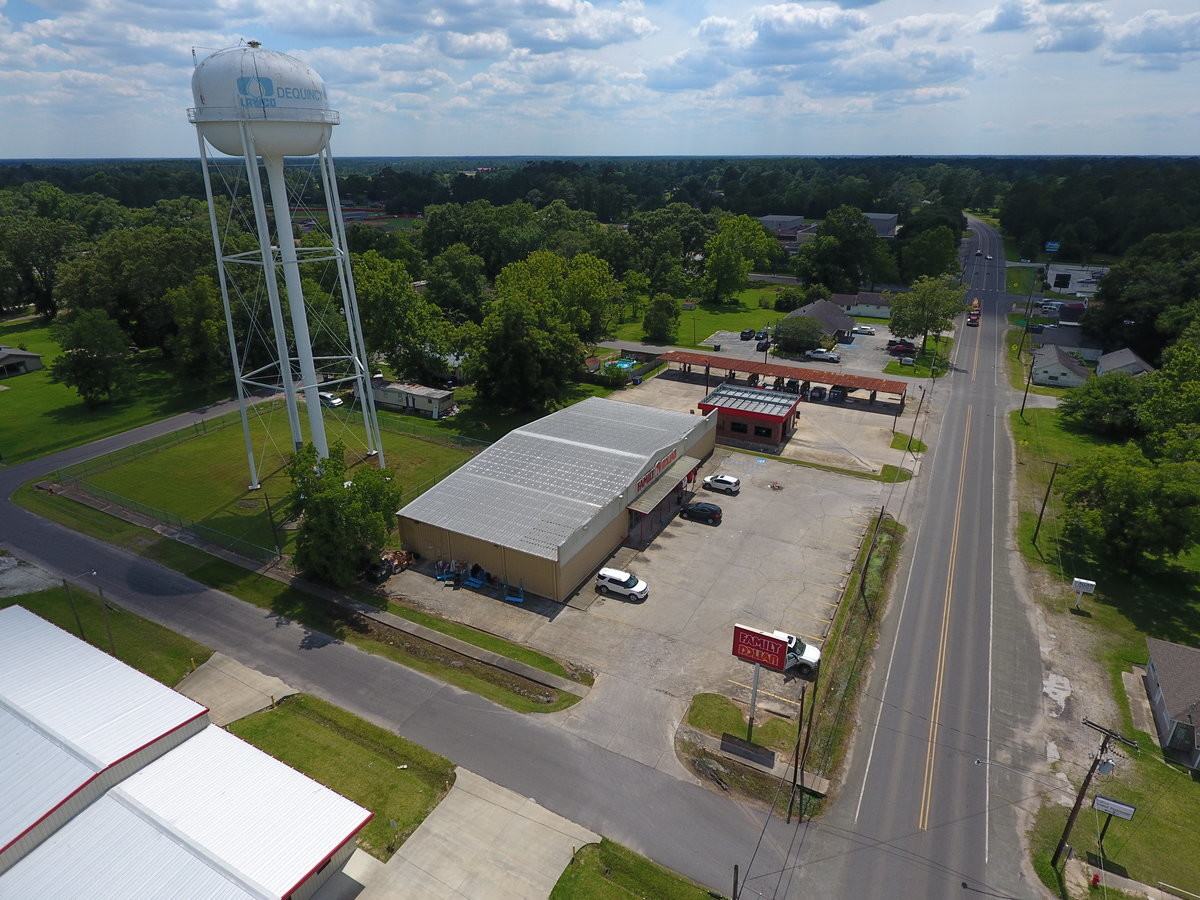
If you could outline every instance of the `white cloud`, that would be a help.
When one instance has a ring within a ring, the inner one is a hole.
[[[1034,47],[1037,52],[1089,52],[1101,46],[1105,37],[1105,25],[1110,15],[1096,4],[1073,4],[1048,10],[1046,18],[1046,32],[1039,37]]]
[[[1200,60],[1200,12],[1175,17],[1161,10],[1149,10],[1113,29],[1111,48],[1112,53],[1131,58],[1138,67],[1148,69],[1176,70],[1186,63]]]
[[[865,14],[832,7],[816,9],[793,4],[758,7],[755,11],[751,21],[753,36],[746,46],[745,54],[762,64],[789,64],[798,62],[804,57],[833,55],[836,51],[834,45],[866,29],[871,22]]]
[[[1003,0],[1000,4],[991,12],[981,30],[985,32],[999,32],[1022,31],[1029,29],[1039,21],[1037,4],[1028,0]]]

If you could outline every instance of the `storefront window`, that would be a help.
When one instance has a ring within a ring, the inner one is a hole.
[[[740,422],[730,422],[729,427],[730,431],[735,433],[744,434],[748,433],[748,427],[746,423]]]

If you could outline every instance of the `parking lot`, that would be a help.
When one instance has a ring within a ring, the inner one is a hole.
[[[720,505],[724,520],[716,526],[675,518],[641,551],[621,546],[605,564],[635,572],[651,586],[644,603],[597,594],[590,578],[565,605],[530,597],[521,607],[507,604],[486,593],[452,589],[413,571],[394,577],[392,587],[436,612],[591,668],[598,678],[585,703],[549,717],[582,737],[684,778],[671,741],[693,695],[712,691],[747,700],[753,668],[731,656],[733,623],[787,631],[819,645],[824,641],[858,547],[888,488],[883,483],[718,448],[698,474],[728,473],[742,480],[740,495],[728,496],[699,489],[692,498]],[[801,405],[801,428],[788,452],[847,468],[874,469],[884,461],[914,465],[889,447],[893,418],[852,405],[808,404]],[[615,399],[676,409],[693,409],[705,386],[692,381],[655,378],[614,395]],[[784,710],[799,695],[800,679],[763,670],[760,701]],[[911,427],[911,407],[901,425]]]

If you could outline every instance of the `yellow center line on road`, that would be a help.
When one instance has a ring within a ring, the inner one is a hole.
[[[795,706],[799,706],[799,701],[771,693],[760,688],[758,693],[772,698]],[[748,690],[752,690],[751,686],[732,680],[728,683]]]
[[[967,405],[958,489],[952,532],[949,548],[949,560],[944,600],[931,708],[927,755],[925,766],[924,781],[917,826],[919,830],[927,830],[931,805],[937,742],[937,733],[944,680],[950,616],[950,603],[952,595],[957,549],[960,531],[963,493],[965,482],[973,407]]]
[[[978,371],[979,361],[982,343],[982,341],[979,337],[979,331],[976,330],[976,340],[974,356],[971,368],[971,380],[975,382]]]

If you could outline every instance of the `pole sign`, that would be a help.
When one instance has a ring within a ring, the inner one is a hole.
[[[1132,820],[1137,807],[1135,807],[1100,795],[1096,795],[1093,800],[1093,808],[1101,812],[1116,816],[1126,820]]]
[[[1061,244],[1060,242],[1048,241],[1045,244],[1045,252],[1050,253],[1055,253],[1059,251]]]
[[[774,634],[745,626],[734,624],[733,655],[745,661],[763,665],[778,671],[784,671],[787,667],[787,640]]]

